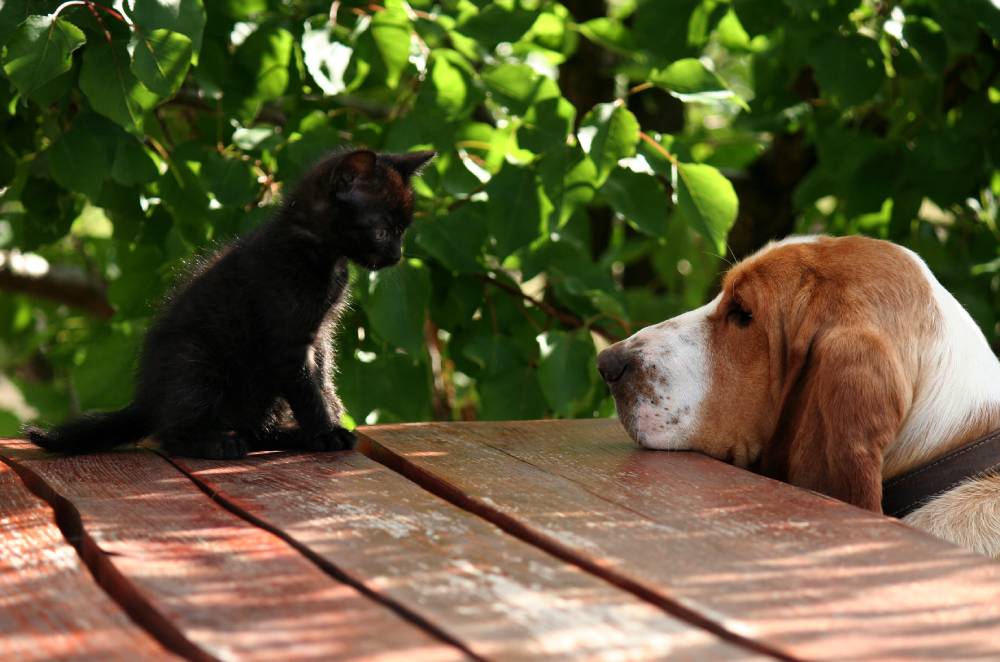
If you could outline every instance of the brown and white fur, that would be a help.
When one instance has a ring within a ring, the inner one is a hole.
[[[707,305],[643,330],[602,352],[597,363],[615,398],[620,420],[636,442],[650,449],[694,450],[881,513],[882,482],[925,464],[1000,427],[1000,363],[969,314],[937,281],[920,257],[901,246],[868,238],[793,237],[771,244],[732,268],[724,279],[721,293]],[[1000,558],[1000,472],[963,483],[907,516],[904,522],[983,554]]]

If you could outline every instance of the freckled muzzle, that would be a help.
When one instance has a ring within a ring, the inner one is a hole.
[[[631,341],[623,341],[606,349],[599,354],[597,362],[598,371],[608,386],[615,401],[619,419],[636,441],[643,443],[643,436],[637,426],[639,410],[648,407],[656,407],[662,404],[661,394],[657,391],[657,381],[664,381],[654,375],[641,353],[642,343],[634,347]]]
[[[631,337],[604,350],[598,355],[597,368],[614,398],[619,419],[629,434],[638,444],[649,448],[678,450],[691,448],[699,425],[699,411],[708,389],[707,340],[706,318],[717,303],[711,303],[662,323],[644,328]]]

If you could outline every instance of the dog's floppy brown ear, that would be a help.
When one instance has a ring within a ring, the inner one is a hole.
[[[905,413],[904,379],[901,367],[887,340],[876,331],[867,329],[833,328],[812,340],[797,377],[789,386],[774,447],[781,449],[784,478],[791,484],[817,491],[872,511],[881,512],[883,451],[897,434]]]

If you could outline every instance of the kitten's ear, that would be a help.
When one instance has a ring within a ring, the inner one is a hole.
[[[419,175],[424,166],[437,156],[435,151],[417,151],[403,154],[395,154],[385,155],[388,161],[405,179]]]
[[[355,180],[369,177],[374,173],[376,164],[376,154],[369,150],[357,150],[343,156],[335,167],[331,178],[334,188],[338,190],[349,189]]]

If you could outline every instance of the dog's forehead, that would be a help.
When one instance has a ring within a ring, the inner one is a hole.
[[[796,241],[772,242],[753,255],[740,262],[728,271],[722,282],[722,292],[731,294],[743,284],[767,284],[780,285],[797,281],[798,277],[808,266],[810,262],[809,256],[810,252],[809,245],[818,242],[812,240],[808,241]]]

